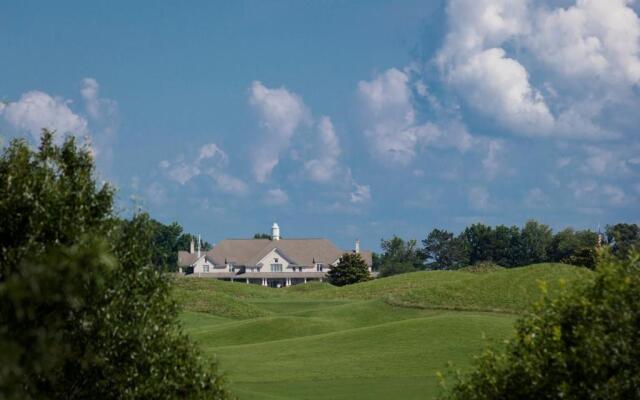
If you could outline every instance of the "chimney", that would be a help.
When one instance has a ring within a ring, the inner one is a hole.
[[[199,233],[198,238],[197,255],[198,259],[201,255],[201,238]]]
[[[360,253],[360,243],[359,239],[356,239],[355,244],[355,253],[358,254]]]
[[[272,240],[276,241],[280,240],[280,229],[277,223],[273,222],[275,223],[272,226]]]
[[[195,253],[194,242],[193,237],[190,242],[190,250],[189,252],[190,254],[194,254]]]

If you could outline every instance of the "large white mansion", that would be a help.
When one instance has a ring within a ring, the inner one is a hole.
[[[340,258],[344,253],[351,252],[360,253],[371,273],[372,259],[372,251],[360,251],[358,239],[354,249],[345,251],[338,248],[328,239],[281,239],[279,225],[273,223],[271,239],[226,239],[217,244],[210,251],[200,252],[200,245],[196,251],[193,241],[189,252],[178,251],[178,263],[179,273],[194,276],[207,277],[231,281],[237,281],[274,287],[280,287],[315,281],[322,281],[329,269],[338,263]]]

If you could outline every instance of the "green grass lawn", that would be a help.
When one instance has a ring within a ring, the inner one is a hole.
[[[250,285],[203,279],[177,279],[174,293],[185,309],[181,316],[186,331],[197,341],[205,354],[219,360],[221,368],[227,375],[233,391],[242,399],[387,399],[393,397],[405,399],[428,399],[439,395],[436,371],[448,371],[448,362],[463,370],[468,369],[473,355],[490,343],[500,343],[512,333],[517,314],[523,312],[531,302],[539,298],[539,281],[546,281],[551,294],[563,288],[562,279],[568,286],[589,279],[590,271],[558,264],[545,264],[523,268],[480,273],[462,272],[424,272],[407,274],[337,289],[325,284],[302,285],[285,289],[273,289]]]

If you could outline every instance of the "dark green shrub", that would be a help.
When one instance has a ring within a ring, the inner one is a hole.
[[[605,256],[598,267],[595,280],[586,286],[544,301],[537,305],[533,313],[518,321],[516,337],[508,343],[504,351],[488,350],[476,360],[476,370],[465,376],[460,376],[448,398],[469,400],[480,399],[640,399],[640,257],[636,254],[624,261],[617,261]]]
[[[370,275],[365,260],[357,253],[345,253],[340,259],[339,263],[335,266],[331,268],[327,275],[329,283],[337,286],[341,286],[366,281],[370,279]]]

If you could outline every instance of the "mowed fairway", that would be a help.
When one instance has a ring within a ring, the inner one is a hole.
[[[474,353],[478,353],[487,343],[499,343],[512,333],[514,321],[530,302],[539,297],[539,280],[548,281],[551,292],[559,290],[558,281],[563,280],[569,285],[589,279],[590,272],[563,265],[540,265],[515,270],[480,273],[458,272],[426,272],[409,274],[341,288],[318,284],[279,289],[201,279],[177,279],[176,296],[185,305],[182,317],[186,331],[197,341],[205,354],[219,360],[231,383],[231,387],[241,399],[421,399],[436,397],[440,390],[436,377],[436,371],[447,371],[449,361],[457,368],[468,369]]]

